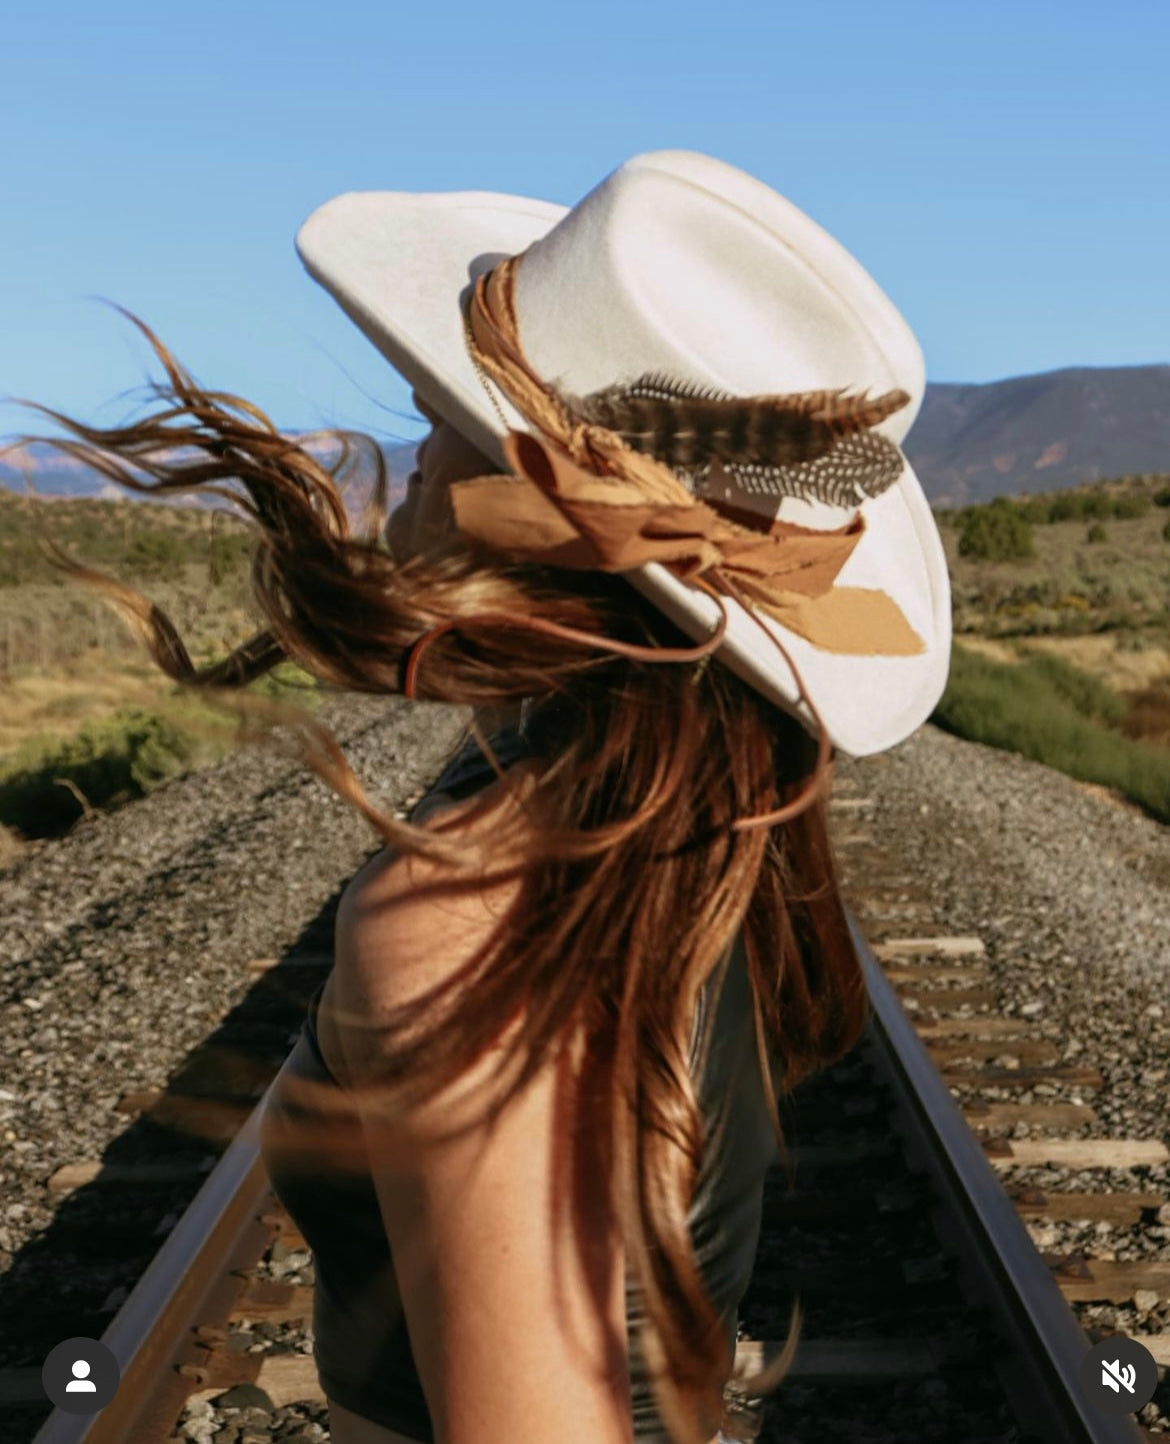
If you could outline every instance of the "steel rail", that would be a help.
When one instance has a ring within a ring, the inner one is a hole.
[[[1014,1358],[989,1361],[989,1370],[1016,1376],[1007,1396],[1028,1418],[1021,1420],[1048,1444],[1141,1444],[1143,1437],[1134,1417],[1095,1409],[1081,1393],[1080,1370],[1090,1344],[970,1128],[850,913],[850,928],[866,978],[872,1009],[873,1031],[900,1083],[906,1121],[918,1141],[921,1156],[963,1236],[954,1251],[963,1262],[977,1261],[967,1280],[982,1303],[989,1305],[1015,1351]],[[979,1268],[998,1285],[990,1290],[978,1277]]]
[[[262,1250],[269,1231],[260,1218],[270,1187],[259,1149],[261,1102],[242,1126],[105,1331],[101,1341],[117,1359],[122,1376],[114,1399],[94,1415],[78,1415],[55,1408],[35,1437],[34,1444],[118,1444],[167,1438],[191,1390],[191,1381],[178,1372],[181,1365],[198,1363],[194,1325],[226,1318],[244,1282],[232,1270],[251,1263]]]

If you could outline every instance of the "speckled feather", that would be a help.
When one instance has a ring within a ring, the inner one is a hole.
[[[630,446],[665,463],[694,490],[701,492],[714,463],[748,492],[779,497],[794,496],[848,507],[888,489],[902,473],[903,459],[896,444],[870,430],[909,402],[908,393],[895,389],[874,398],[837,389],[794,394],[740,397],[654,373],[580,397],[564,397],[565,404],[583,420],[615,432]]]

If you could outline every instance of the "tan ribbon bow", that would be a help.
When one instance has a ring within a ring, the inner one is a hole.
[[[628,446],[617,434],[576,418],[555,391],[533,373],[521,351],[513,303],[513,277],[518,257],[511,257],[475,283],[468,316],[468,343],[474,359],[540,433],[540,437],[509,431],[503,449],[514,474],[485,476],[452,484],[451,498],[459,531],[495,550],[529,561],[568,568],[620,572],[658,561],[683,580],[715,566],[728,574],[753,603],[818,648],[841,654],[916,655],[925,647],[892,597],[878,589],[834,586],[835,579],[865,531],[860,513],[839,530],[823,531],[774,520],[765,532],[740,525],[694,497],[665,464]]]

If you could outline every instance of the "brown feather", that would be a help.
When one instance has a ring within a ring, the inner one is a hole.
[[[732,478],[748,493],[776,497],[794,497],[838,507],[853,507],[880,494],[896,483],[906,465],[900,449],[885,437],[873,433],[844,438],[828,452],[808,462],[782,467],[745,466],[715,462],[680,476],[700,496],[714,491],[713,481],[720,469]]]
[[[734,478],[746,491],[775,496],[798,496],[840,506],[854,505],[887,489],[903,471],[903,460],[897,445],[870,430],[910,401],[907,392],[895,389],[873,398],[841,389],[739,398],[705,386],[675,380],[661,373],[649,373],[631,382],[611,386],[580,398],[564,397],[565,404],[587,423],[615,432],[630,446],[661,461],[699,492],[713,464]]]

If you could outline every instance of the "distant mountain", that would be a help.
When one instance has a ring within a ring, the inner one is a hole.
[[[1067,489],[1085,482],[1133,474],[1170,472],[1170,364],[1112,368],[1071,368],[984,384],[929,384],[924,405],[905,443],[906,452],[933,504],[955,506],[989,500],[998,495]]]
[[[931,383],[923,406],[906,442],[907,453],[932,504],[958,506],[1007,494],[1065,489],[1089,481],[1136,473],[1170,473],[1170,364],[1111,368],[1072,368],[982,384]],[[133,495],[41,443],[0,456],[0,485],[23,492],[26,475],[44,496],[120,496]],[[413,445],[401,444],[383,448],[390,470],[392,499],[398,501],[413,465]],[[172,499],[180,504],[209,505],[205,499]]]
[[[154,499],[121,487],[98,472],[45,443],[31,443],[0,452],[0,486],[24,494],[29,482],[37,495],[49,499],[77,498],[130,499],[150,502]],[[396,502],[404,492],[406,478],[414,466],[414,446],[409,443],[382,447],[388,469],[391,499]],[[199,507],[221,507],[227,504],[199,494],[173,495],[159,499],[171,505]]]

